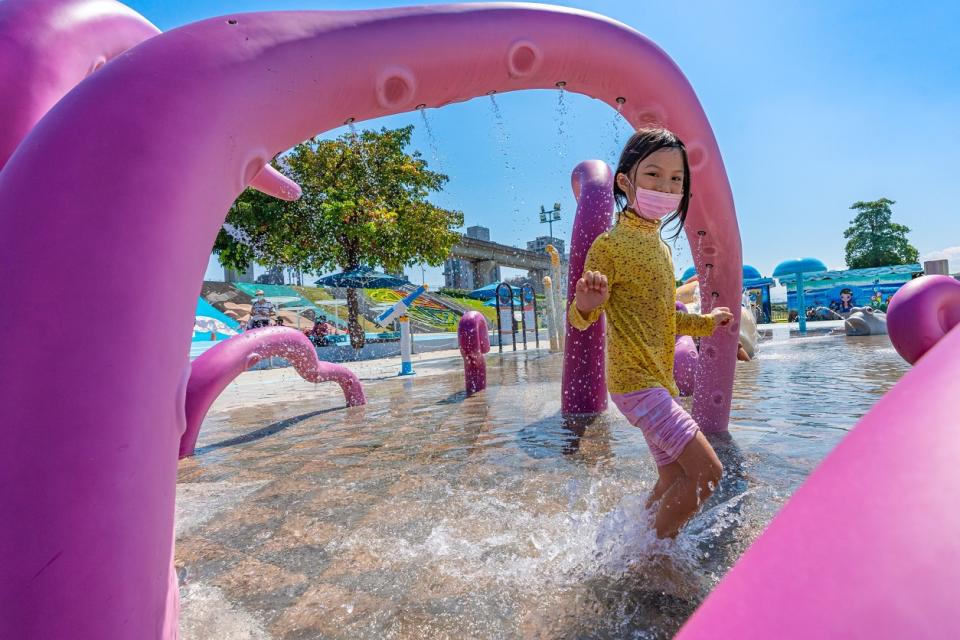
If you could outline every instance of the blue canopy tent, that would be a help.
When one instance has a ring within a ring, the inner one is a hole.
[[[497,294],[496,289],[502,284],[499,282],[495,282],[474,290],[467,295],[472,298],[483,300],[495,298]],[[511,287],[515,297],[519,295],[519,290],[515,287]]]
[[[218,310],[201,297],[199,297],[196,310],[192,341],[197,342],[225,339],[237,335],[240,331],[239,323]]]
[[[377,272],[368,267],[359,267],[359,268],[323,277],[314,282],[317,286],[352,289],[367,289],[396,288],[410,283],[407,279]]]

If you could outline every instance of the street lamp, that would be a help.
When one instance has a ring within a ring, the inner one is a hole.
[[[549,227],[549,234],[551,239],[553,238],[552,229],[552,223],[561,219],[560,213],[561,205],[559,202],[555,202],[552,210],[546,210],[542,204],[540,208],[540,223],[548,223]]]

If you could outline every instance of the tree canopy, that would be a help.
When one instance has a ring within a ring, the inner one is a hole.
[[[849,208],[858,212],[851,224],[844,232],[844,236],[847,240],[845,251],[847,267],[853,269],[866,268],[915,263],[919,258],[919,252],[908,242],[907,235],[910,231],[907,226],[892,222],[892,213],[891,206],[896,202],[886,198],[881,198],[875,201],[857,201]]]
[[[235,203],[226,218],[232,232],[220,231],[214,249],[223,265],[242,269],[252,259],[266,266],[280,266],[314,272],[352,269],[361,266],[380,267],[389,272],[400,272],[404,267],[422,263],[437,266],[443,262],[460,235],[454,230],[463,224],[463,213],[434,206],[427,197],[441,190],[449,177],[431,170],[418,151],[407,152],[414,126],[400,128],[348,133],[334,140],[312,139],[297,146],[274,162],[275,166],[301,185],[304,195],[296,202],[280,202],[248,188]],[[352,345],[357,348],[363,344],[363,334],[358,321],[359,308],[356,292],[348,291]]]

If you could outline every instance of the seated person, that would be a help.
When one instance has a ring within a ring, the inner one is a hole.
[[[327,336],[331,333],[331,325],[328,324],[324,316],[318,316],[311,330],[310,329],[307,333],[308,338],[317,346],[326,346],[331,343]]]
[[[270,320],[276,313],[274,304],[265,298],[264,290],[256,290],[255,297],[251,307],[251,317],[247,328],[252,329],[269,326]]]

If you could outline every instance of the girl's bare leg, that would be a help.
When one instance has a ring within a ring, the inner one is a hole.
[[[678,461],[664,466],[657,466],[659,477],[646,503],[645,508],[649,509],[662,498],[666,492],[678,479],[684,475],[683,469]]]
[[[683,525],[696,513],[700,506],[713,492],[718,485],[722,476],[722,465],[713,449],[700,431],[686,446],[675,464],[679,466],[682,472],[663,492],[655,522],[655,528],[659,538],[675,537]],[[665,469],[674,466],[669,464]],[[672,474],[673,470],[667,472]]]

